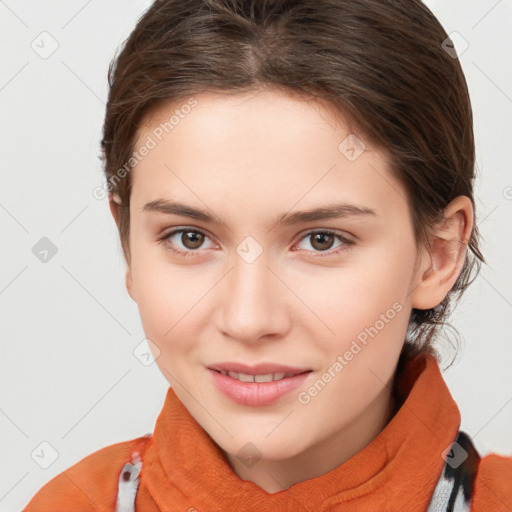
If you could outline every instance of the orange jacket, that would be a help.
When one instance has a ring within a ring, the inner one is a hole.
[[[459,437],[460,413],[443,379],[434,356],[422,354],[408,362],[395,378],[395,391],[402,405],[383,431],[366,447],[339,467],[319,477],[296,484],[285,490],[270,495],[252,482],[241,480],[233,471],[224,455],[211,438],[194,419],[170,388],[152,434],[105,447],[84,458],[55,477],[40,489],[25,508],[24,512],[115,512],[119,481],[130,478],[125,465],[138,455],[141,465],[134,506],[137,512],[191,512],[214,511],[279,512],[283,511],[406,512],[445,511],[448,497],[439,486],[458,480],[467,483],[472,472],[476,475],[470,489],[471,512],[512,512],[512,458],[491,454],[481,458],[464,435]],[[456,471],[448,467],[449,459],[462,445],[469,454],[453,481],[441,475]],[[450,444],[456,440],[461,443],[457,446]],[[461,489],[457,500],[463,499]],[[435,487],[440,494],[433,495]]]

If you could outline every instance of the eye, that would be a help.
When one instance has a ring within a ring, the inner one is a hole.
[[[309,258],[332,256],[349,250],[355,242],[340,234],[329,230],[318,230],[308,232],[302,237],[301,242],[309,238],[312,240],[311,246],[314,251],[306,250],[306,252],[315,254],[306,256]],[[204,232],[196,228],[179,228],[171,231],[158,240],[163,244],[172,252],[186,257],[193,256],[204,243],[204,239],[209,239],[208,235]],[[336,238],[341,242],[335,250],[330,250]],[[176,248],[179,243],[185,249]],[[178,237],[173,241],[174,237]]]
[[[202,231],[197,229],[187,228],[180,228],[172,231],[162,237],[158,242],[165,245],[170,250],[175,253],[188,257],[189,256],[193,256],[197,249],[200,248],[203,243],[205,238],[210,238]],[[177,237],[177,241],[182,244],[185,250],[175,248],[177,244],[172,239],[179,234],[182,236]]]
[[[349,250],[351,246],[355,244],[355,242],[340,234],[329,230],[309,231],[301,240],[301,241],[309,239],[312,240],[311,246],[314,248],[314,255],[308,255],[309,258],[332,256]],[[334,250],[330,250],[336,238],[342,243]]]

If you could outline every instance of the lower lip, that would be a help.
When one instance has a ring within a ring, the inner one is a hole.
[[[311,372],[307,372],[275,381],[260,383],[253,383],[243,382],[213,370],[208,369],[212,375],[214,383],[221,392],[239,404],[249,406],[264,406],[272,403],[291,392],[301,385]]]

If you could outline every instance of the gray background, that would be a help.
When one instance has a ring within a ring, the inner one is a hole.
[[[107,87],[107,67],[116,50],[150,2],[140,0],[0,1],[0,42],[3,54],[0,74],[1,134],[1,168],[0,209],[2,256],[0,280],[1,337],[1,422],[0,511],[20,510],[43,484],[85,456],[105,446],[151,433],[169,386],[155,364],[145,366],[132,352],[146,347],[136,305],[124,289],[124,264],[117,233],[106,199],[96,199],[91,191],[104,182],[98,157]],[[474,439],[479,451],[512,455],[512,285],[511,256],[512,180],[512,67],[512,3],[505,0],[431,0],[426,2],[449,33],[456,31],[463,39],[454,37],[457,49],[469,45],[460,56],[473,100],[479,178],[476,187],[478,223],[484,238],[483,252],[488,262],[457,308],[452,321],[465,341],[454,365],[443,374],[462,414],[462,426]],[[32,250],[46,236],[58,250],[43,263]]]

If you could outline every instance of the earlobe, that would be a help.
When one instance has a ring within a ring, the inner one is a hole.
[[[473,210],[471,200],[464,196],[459,196],[448,205],[444,212],[444,217],[432,233],[430,246],[422,251],[421,261],[416,274],[415,286],[412,293],[412,307],[418,309],[432,309],[442,302],[454,285],[463,267],[467,253],[468,242],[473,228]]]

